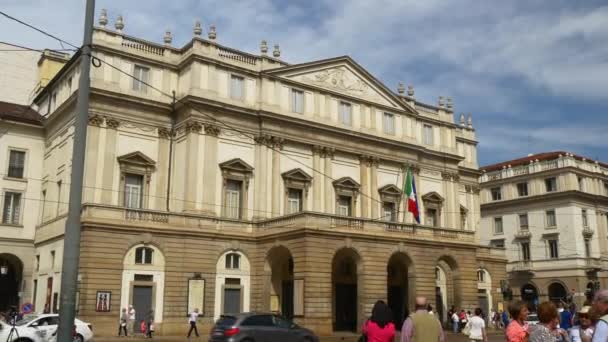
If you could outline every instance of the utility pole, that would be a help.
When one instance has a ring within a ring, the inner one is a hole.
[[[73,342],[72,329],[74,324],[76,305],[75,301],[76,297],[79,266],[81,226],[81,215],[84,165],[89,106],[91,53],[95,0],[86,0],[86,6],[83,43],[80,53],[80,76],[75,115],[75,129],[73,142],[72,165],[69,198],[69,205],[64,237],[63,261],[61,283],[61,297],[59,311],[59,317],[58,342]]]

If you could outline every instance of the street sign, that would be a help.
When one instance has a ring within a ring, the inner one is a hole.
[[[24,303],[22,306],[22,312],[25,314],[29,314],[33,312],[34,310],[34,305],[31,303]]]

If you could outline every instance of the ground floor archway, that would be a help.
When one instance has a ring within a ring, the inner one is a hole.
[[[17,307],[19,304],[19,292],[20,292],[23,274],[23,263],[18,257],[12,254],[4,253],[6,254],[0,254],[0,312],[4,312],[9,310],[13,306]]]
[[[289,250],[283,246],[279,246],[271,249],[267,255],[265,269],[270,279],[269,294],[269,307],[272,312],[279,312],[285,317],[290,319],[294,317],[294,263],[293,258]]]
[[[411,260],[406,254],[398,252],[400,253],[394,253],[390,258],[387,267],[387,302],[393,313],[395,325],[398,329],[400,329],[404,320],[409,314],[409,304],[411,297],[410,291],[413,286],[410,282],[409,275],[412,264]]]
[[[333,307],[334,331],[357,331],[358,305],[358,269],[360,258],[355,250],[348,248],[343,248],[334,255],[332,266]]]
[[[552,301],[557,304],[562,303],[566,303],[567,301],[568,293],[565,287],[561,283],[556,282],[552,283],[548,286],[548,296],[550,301]]]
[[[539,302],[539,296],[537,288],[533,285],[529,283],[521,287],[521,297],[522,301],[526,302],[528,307],[530,311],[536,311],[536,308]]]

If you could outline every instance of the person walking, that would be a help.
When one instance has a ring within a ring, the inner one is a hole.
[[[512,318],[511,322],[506,327],[505,333],[507,342],[527,342],[529,335],[529,327],[526,321],[529,312],[526,303],[522,301],[517,301],[511,303],[508,308],[510,314]]]
[[[560,320],[559,325],[561,329],[568,330],[573,326],[573,316],[571,312],[561,303],[560,303],[558,307],[559,318]]]
[[[133,306],[134,305],[129,305],[128,316],[128,320],[127,325],[131,336],[135,336],[135,332],[139,330],[137,326],[136,316],[136,312]]]
[[[467,319],[467,315],[464,309],[461,309],[460,313],[459,314],[459,331],[463,331],[462,330],[466,325],[468,321]]]
[[[445,336],[440,322],[433,315],[429,315],[427,309],[427,298],[420,296],[416,298],[415,312],[408,317],[403,324],[401,332],[401,342],[445,342]]]
[[[592,342],[604,342],[608,341],[608,290],[601,290],[596,293],[593,304],[592,310],[599,316],[599,320],[597,321],[593,335]]]
[[[124,336],[127,337],[127,324],[128,318],[127,309],[125,308],[123,308],[121,314],[119,322],[118,336],[120,337],[124,331]]]
[[[362,334],[366,336],[368,342],[391,342],[394,340],[395,332],[395,327],[392,321],[392,313],[389,307],[385,303],[384,301],[378,300],[375,304],[372,310],[372,315],[364,324],[362,328]]]
[[[509,319],[508,314],[506,309],[504,312],[503,310],[501,314],[501,318],[502,328],[505,329],[506,329],[509,324]]]
[[[485,321],[482,317],[482,312],[481,308],[476,308],[474,312],[474,316],[471,317],[469,322],[470,330],[469,337],[470,341],[475,342],[481,341],[486,342],[488,341],[486,332]]]
[[[189,339],[193,330],[194,330],[196,337],[199,337],[199,335],[196,324],[197,324],[197,320],[199,315],[199,309],[195,308],[193,312],[190,313],[189,320],[190,328],[188,332],[187,336]]]
[[[592,319],[590,315],[591,307],[589,306],[584,306],[577,312],[579,324],[574,326],[570,329],[569,334],[571,342],[591,342],[593,334],[594,328]]]
[[[152,334],[154,330],[154,326],[153,328],[154,322],[154,311],[151,309],[150,309],[147,316],[147,336],[145,337],[152,338]]]
[[[451,316],[452,328],[453,333],[458,333],[459,323],[459,317],[457,312],[455,311],[454,310]]]
[[[568,334],[566,330],[558,328],[559,324],[559,313],[554,303],[550,302],[543,302],[538,307],[538,315],[540,324],[537,324],[530,332],[529,342],[556,342],[561,341],[566,342],[570,342]]]

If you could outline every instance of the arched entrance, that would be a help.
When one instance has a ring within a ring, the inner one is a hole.
[[[388,304],[392,311],[396,327],[400,329],[404,320],[409,314],[409,300],[412,298],[410,294],[410,285],[414,283],[409,281],[409,274],[412,263],[410,258],[404,253],[396,252],[390,258],[387,267],[387,296]]]
[[[457,308],[461,308],[460,285],[460,280],[458,264],[456,262],[451,256],[443,256],[438,259],[435,270],[436,278],[436,302],[437,312],[442,323],[446,323],[448,320],[447,314],[448,308],[454,307]]]
[[[348,248],[344,248],[335,253],[332,263],[333,304],[334,320],[334,331],[357,331],[358,303],[358,267],[360,260],[360,256],[352,249]]]
[[[529,283],[521,287],[521,295],[522,301],[526,302],[528,307],[530,311],[535,311],[539,301],[538,298],[538,292],[537,288],[533,285]]]
[[[19,296],[20,286],[22,282],[23,264],[19,258],[15,255],[6,253],[7,254],[0,254],[0,312],[5,312],[12,306],[19,306]]]
[[[219,318],[223,314],[246,312],[250,311],[251,266],[250,262],[246,255],[240,250],[232,249],[223,253],[218,259],[216,266],[216,274],[214,319]]]
[[[265,269],[270,277],[269,295],[269,303],[270,311],[275,312],[279,312],[287,318],[291,319],[294,315],[294,264],[292,256],[289,250],[286,247],[280,246],[271,249],[267,255]]]
[[[549,300],[550,300],[557,304],[562,303],[566,303],[567,301],[568,293],[566,289],[561,283],[556,282],[552,283],[548,286],[548,292]]]

